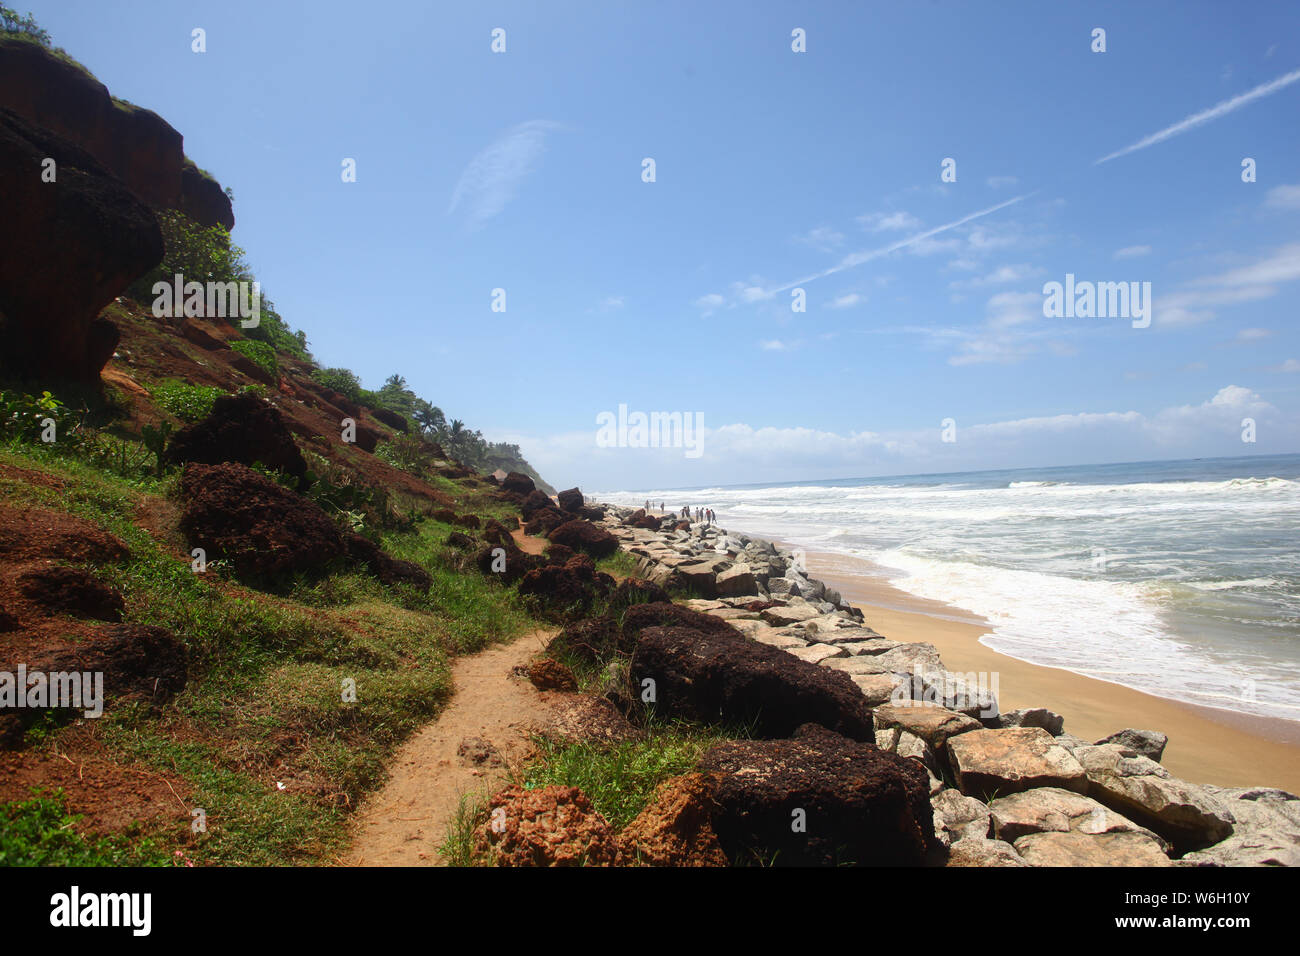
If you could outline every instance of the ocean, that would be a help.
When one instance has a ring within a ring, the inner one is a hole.
[[[593,493],[595,499],[638,507],[648,498],[674,506],[712,507],[726,529],[783,541],[791,546],[866,559],[861,573],[881,575],[898,589],[983,616],[993,629],[981,641],[994,650],[1031,663],[1057,667],[1164,697],[1251,714],[1300,720],[1300,454],[1022,469],[895,477]]]

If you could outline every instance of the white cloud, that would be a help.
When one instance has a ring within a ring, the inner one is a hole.
[[[1269,370],[1273,371],[1289,373],[1300,372],[1300,360],[1292,358],[1286,360],[1279,365]]]
[[[836,298],[829,303],[829,308],[840,309],[852,307],[866,301],[865,297],[857,293],[849,293]]]
[[[960,280],[950,283],[950,288],[957,289],[973,289],[985,286],[1021,282],[1043,273],[1043,269],[1025,264],[1009,264],[998,267],[991,273],[965,280]]]
[[[1118,259],[1125,259],[1145,256],[1151,253],[1152,247],[1148,245],[1136,245],[1119,249],[1114,252],[1113,258]]]
[[[777,338],[770,340],[763,340],[759,342],[759,346],[762,350],[771,351],[783,351],[787,349],[787,344]]]
[[[715,293],[711,293],[702,296],[695,300],[694,305],[704,310],[703,315],[707,316],[712,314],[716,309],[721,307],[726,301],[722,295]]]
[[[1300,80],[1300,70],[1295,70],[1228,100],[1223,101],[1210,108],[1188,116],[1178,122],[1145,137],[1132,144],[1095,161],[1093,165],[1099,165],[1166,140],[1235,111],[1259,99],[1272,94]]]
[[[1265,206],[1272,208],[1287,209],[1300,209],[1300,185],[1292,184],[1283,184],[1270,189],[1266,196]]]
[[[593,428],[540,440],[516,439],[531,462],[553,483],[581,484],[584,490],[680,487],[689,484],[787,480],[886,473],[900,474],[1167,457],[1196,457],[1252,451],[1240,442],[1242,418],[1251,417],[1279,451],[1292,447],[1300,429],[1249,387],[1226,385],[1205,401],[1167,407],[1150,414],[1134,410],[1084,411],[989,422],[968,422],[960,409],[936,410],[932,426],[890,430],[868,429],[846,433],[803,427],[769,427],[740,423],[704,428],[699,462],[685,463],[681,449],[596,448]],[[957,419],[957,442],[942,442],[940,419],[946,415]]]
[[[865,214],[857,217],[857,221],[865,228],[875,232],[912,230],[919,228],[922,224],[921,220],[905,211],[900,211],[892,213],[878,213]]]
[[[1262,328],[1246,328],[1240,330],[1237,334],[1236,341],[1241,342],[1247,342],[1258,341],[1268,337],[1274,333],[1271,330]]]
[[[547,133],[562,128],[559,124],[543,120],[536,120],[523,123],[509,130],[471,160],[462,173],[453,192],[448,212],[452,214],[463,207],[470,228],[478,228],[500,213],[516,195],[524,180],[532,173],[544,152]]]
[[[801,236],[796,236],[795,241],[818,248],[823,251],[829,251],[840,245],[845,238],[843,234],[828,226],[820,226]]]
[[[1175,292],[1155,297],[1155,323],[1167,326],[1189,325],[1204,322],[1215,317],[1215,308],[1262,300],[1273,296],[1278,292],[1275,285],[1300,279],[1300,243],[1292,243],[1281,247],[1258,261],[1217,275],[1194,280]]]
[[[608,296],[600,302],[600,307],[606,309],[622,308],[625,302],[624,297],[620,296]]]

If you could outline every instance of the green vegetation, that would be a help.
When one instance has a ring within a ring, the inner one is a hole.
[[[39,26],[30,12],[24,17],[9,7],[0,4],[0,33],[14,36],[25,39],[47,48],[51,47],[51,38],[48,32]]]
[[[620,743],[612,746],[588,742],[557,744],[542,738],[537,738],[538,758],[525,772],[525,788],[532,789],[553,784],[580,788],[591,800],[593,805],[616,830],[624,827],[647,805],[655,788],[667,778],[692,771],[707,748],[730,737],[712,728],[697,728],[682,723],[661,728],[642,739]]]
[[[158,407],[187,423],[195,422],[207,415],[211,410],[216,398],[226,394],[222,389],[209,386],[190,385],[175,379],[168,379],[153,386],[150,390],[151,396]]]
[[[141,706],[111,706],[96,724],[97,738],[121,764],[179,776],[188,790],[187,802],[206,809],[209,830],[193,841],[187,828],[148,836],[158,842],[57,842],[43,848],[36,836],[68,826],[68,816],[52,804],[12,804],[0,809],[0,861],[104,863],[167,862],[180,846],[198,864],[277,865],[327,861],[343,847],[348,810],[383,781],[385,762],[404,737],[436,715],[450,695],[449,660],[536,626],[511,591],[466,567],[464,555],[441,545],[451,527],[435,521],[395,521],[381,539],[389,553],[423,565],[434,582],[427,593],[382,584],[368,574],[348,569],[297,583],[275,596],[247,589],[226,578],[221,562],[210,562],[207,574],[196,574],[172,546],[135,524],[141,511],[158,512],[175,486],[175,473],[129,481],[94,460],[57,455],[42,445],[13,443],[0,450],[0,464],[45,472],[58,480],[52,487],[10,476],[0,478],[0,496],[17,507],[35,506],[67,511],[102,527],[126,543],[131,557],[120,565],[97,568],[99,576],[124,594],[126,623],[164,626],[184,642],[189,652],[189,685],[160,713]],[[28,736],[29,748],[53,754],[67,726],[52,725]],[[345,700],[347,681],[355,683],[355,701]],[[466,501],[479,493],[466,488]]]
[[[134,833],[94,838],[83,835],[76,829],[83,817],[67,812],[62,792],[56,790],[50,795],[35,793],[31,799],[0,805],[0,866],[167,866],[168,856],[152,838],[141,838]]]
[[[127,294],[140,303],[153,303],[155,299],[154,286],[160,282],[172,285],[176,274],[181,274],[186,282],[256,282],[255,277],[245,259],[245,251],[231,243],[229,232],[220,224],[204,228],[177,210],[161,210],[156,213],[164,241],[165,251],[162,262],[127,288]],[[302,358],[308,357],[306,335],[301,331],[292,331],[275,310],[271,300],[262,292],[259,325],[242,330],[249,339],[265,342],[276,350]],[[233,325],[238,318],[226,317]]]
[[[354,403],[360,403],[362,399],[362,389],[360,381],[354,373],[347,369],[327,368],[317,368],[311,374],[312,379],[324,387],[340,393]]]
[[[230,346],[233,351],[247,358],[263,369],[274,379],[278,379],[279,373],[279,368],[275,350],[271,345],[261,341],[250,339],[231,342]]]

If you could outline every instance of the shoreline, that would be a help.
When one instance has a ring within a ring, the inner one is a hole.
[[[808,573],[840,591],[841,595],[864,612],[866,623],[890,639],[934,643],[949,671],[997,673],[999,705],[1004,712],[1024,707],[1045,707],[1065,716],[1065,732],[1092,741],[1126,728],[1157,730],[1168,735],[1169,742],[1161,762],[1174,775],[1192,781],[1230,787],[1274,787],[1300,794],[1300,722],[1245,714],[1160,697],[1117,684],[1007,656],[979,642],[991,629],[985,620],[962,609],[912,595],[890,585],[867,560],[840,554],[806,551]]]

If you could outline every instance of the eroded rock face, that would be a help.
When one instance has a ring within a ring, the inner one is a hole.
[[[981,729],[980,723],[972,718],[940,707],[918,703],[914,705],[894,704],[877,706],[874,711],[877,726],[884,728],[898,727],[920,738],[938,752],[942,752],[951,737]]]
[[[692,773],[670,778],[659,785],[646,808],[624,828],[619,837],[627,860],[645,865],[701,867],[727,866],[729,862],[713,829],[712,818],[720,810],[715,795],[719,780],[718,775]]]
[[[706,633],[689,627],[647,628],[641,632],[632,656],[630,671],[633,687],[653,686],[655,712],[713,723],[735,723],[751,726],[756,736],[785,737],[804,723],[817,723],[857,741],[875,741],[870,708],[848,675],[799,660],[781,650],[748,640],[737,633]]]
[[[950,844],[969,838],[988,838],[990,831],[990,807],[978,799],[966,796],[955,790],[946,789],[931,797],[936,834],[943,843]]]
[[[1130,729],[1123,730],[1097,741],[1097,745],[1116,744],[1135,752],[1154,761],[1159,762],[1168,743],[1168,736],[1158,731]]]
[[[192,463],[184,469],[181,486],[185,504],[180,527],[191,547],[204,548],[208,560],[228,559],[239,574],[260,577],[318,570],[345,552],[340,530],[319,506],[237,462],[212,465]]]
[[[475,831],[474,843],[476,851],[486,854],[496,866],[608,866],[621,864],[623,860],[617,837],[607,822],[592,806],[586,795],[579,788],[552,785],[527,791],[513,785],[490,798],[488,820]]]
[[[700,762],[701,772],[722,774],[714,796],[719,808],[712,825],[726,856],[737,863],[790,865],[921,865],[940,847],[934,835],[925,770],[916,762],[882,752],[870,744],[856,742],[815,725],[807,725],[788,740],[724,742],[708,750]]]
[[[234,227],[234,218],[230,200],[217,182],[203,175],[194,164],[185,162],[182,135],[153,111],[114,102],[105,86],[89,74],[33,43],[0,38],[0,106],[49,130],[82,149],[147,204],[155,208],[179,209],[202,226],[221,224],[228,230]]]
[[[212,464],[235,462],[250,466],[256,462],[302,480],[307,472],[307,465],[278,409],[253,394],[221,396],[215,400],[209,414],[199,421],[183,428],[172,438],[165,453],[165,461],[177,464],[193,463]]]
[[[119,332],[111,322],[99,318],[99,313],[132,282],[163,259],[163,242],[154,213],[86,151],[7,110],[0,111],[0,222],[0,359],[9,373],[36,382],[66,381],[97,386],[100,372],[118,343]],[[41,182],[45,159],[56,162],[57,182]],[[0,43],[6,51],[14,42]],[[0,91],[7,87],[0,75]]]
[[[1207,790],[1226,807],[1235,819],[1231,836],[1203,850],[1188,853],[1179,861],[1185,865],[1208,866],[1300,866],[1300,797],[1285,791],[1268,788],[1224,788],[1205,786]]]

